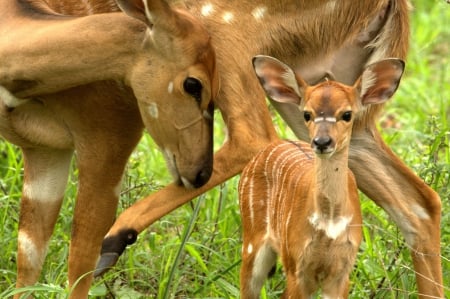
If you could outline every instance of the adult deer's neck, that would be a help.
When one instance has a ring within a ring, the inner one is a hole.
[[[0,19],[4,19],[10,15],[18,14],[17,22],[20,22],[20,18],[27,17],[27,22],[21,22],[19,27],[14,25],[14,20],[9,24],[3,26],[18,27],[13,30],[6,30],[0,37],[0,43],[7,44],[14,40],[11,46],[0,48],[0,55],[3,59],[0,74],[0,84],[6,88],[19,98],[25,98],[54,92],[75,86],[106,79],[115,79],[120,80],[124,77],[124,73],[133,60],[134,54],[141,46],[146,26],[142,23],[121,13],[107,14],[97,14],[86,17],[66,17],[52,13],[51,9],[74,14],[83,14],[79,5],[88,1],[78,1],[71,11],[69,8],[72,1],[62,1],[50,0],[48,7],[44,2],[32,1],[10,2],[10,6],[0,12]],[[105,5],[104,9],[108,11],[115,10],[111,8],[106,9],[111,1],[95,1],[97,6]],[[95,9],[90,6],[89,10]]]
[[[348,180],[349,176],[348,165],[348,149],[344,149],[339,152],[334,153],[330,158],[320,158],[316,157],[314,166],[313,179],[313,183],[314,189],[313,193],[314,203],[314,212],[310,217],[310,221],[318,230],[324,230],[329,237],[335,239],[347,226],[351,220],[352,216],[348,206],[350,204],[348,200]]]

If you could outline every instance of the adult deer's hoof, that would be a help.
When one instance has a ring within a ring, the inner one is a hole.
[[[118,234],[114,235],[110,235],[103,240],[100,258],[97,264],[96,268],[94,272],[94,276],[97,277],[103,274],[115,265],[120,256],[126,248],[128,244],[129,245],[133,244],[136,240],[138,234],[136,230],[132,229],[128,229],[124,230],[120,230]]]

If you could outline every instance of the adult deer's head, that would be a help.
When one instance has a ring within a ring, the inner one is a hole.
[[[117,0],[118,5],[127,14],[145,23],[147,27],[142,46],[137,53],[135,62],[126,79],[132,88],[137,99],[143,121],[148,131],[163,152],[170,171],[178,183],[182,183],[187,187],[199,187],[206,183],[212,173],[213,149],[213,99],[217,95],[219,86],[214,49],[211,44],[209,34],[199,21],[183,10],[170,7],[164,0]]]

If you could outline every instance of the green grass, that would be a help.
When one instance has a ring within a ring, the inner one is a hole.
[[[163,218],[141,234],[136,244],[128,248],[119,261],[116,269],[95,282],[91,290],[92,297],[105,298],[195,298],[238,298],[241,236],[236,188],[238,177],[229,181]],[[450,297],[450,206],[450,150],[449,146],[450,92],[450,6],[444,0],[418,0],[413,2],[416,8],[412,14],[412,35],[410,52],[405,75],[399,90],[394,98],[388,105],[380,121],[380,125],[384,138],[397,154],[441,196],[443,205],[442,222],[442,261],[447,297]],[[364,215],[364,239],[355,269],[352,274],[352,298],[417,298],[415,279],[410,256],[400,232],[383,211],[366,198],[362,197],[362,207]],[[19,204],[23,165],[19,151],[15,147],[0,141],[0,299],[12,295],[16,276],[15,267]],[[72,213],[76,189],[76,170],[74,170],[68,186],[67,195],[49,248],[49,252],[39,284],[29,289],[38,298],[63,298],[71,292],[67,287],[67,257]],[[168,183],[170,179],[161,156],[154,148],[152,141],[146,134],[130,160],[121,198],[119,210],[124,210],[137,199],[157,190]],[[275,276],[266,283],[262,298],[274,298],[281,293],[284,287],[282,272],[280,266]],[[293,136],[279,119],[275,119],[279,132],[284,136]],[[224,134],[222,125],[216,125],[217,146],[222,142]]]

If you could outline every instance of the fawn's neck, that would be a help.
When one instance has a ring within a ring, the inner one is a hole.
[[[314,167],[314,184],[315,188],[314,193],[314,209],[309,219],[312,225],[319,230],[324,230],[328,237],[334,239],[340,235],[345,230],[352,218],[352,213],[349,209],[348,190],[348,150],[344,149],[339,152],[335,153],[329,158],[320,158],[316,157]]]

